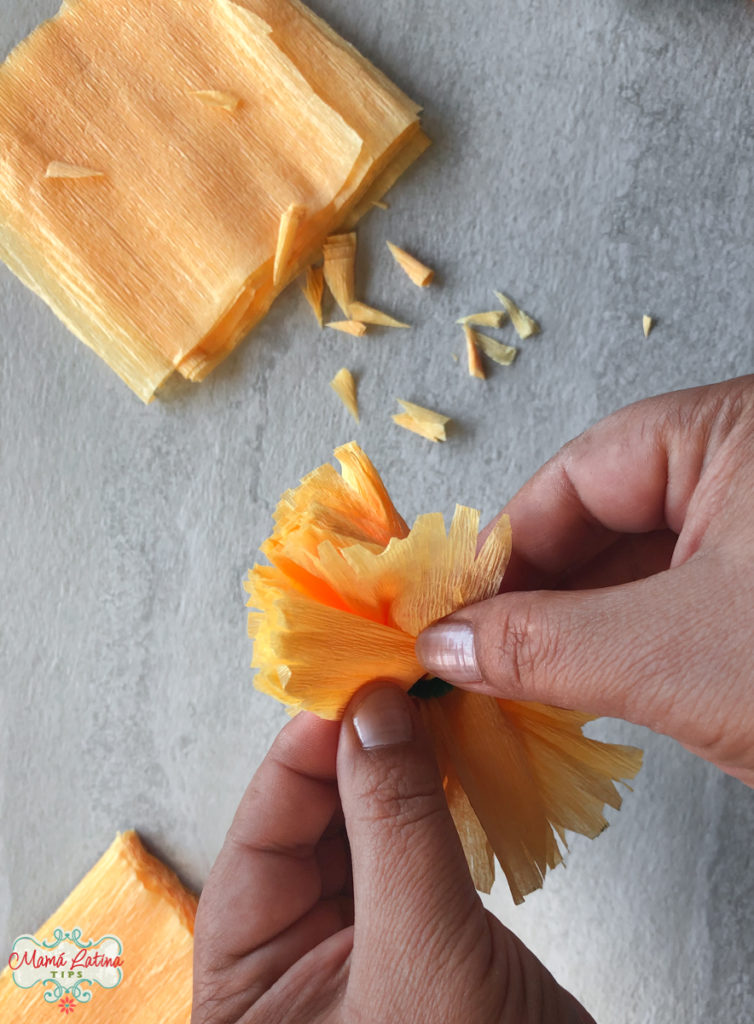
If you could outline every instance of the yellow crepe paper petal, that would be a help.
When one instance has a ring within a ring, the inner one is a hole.
[[[424,422],[434,424],[442,427],[450,421],[450,417],[430,409],[402,399],[396,399],[399,403],[410,416],[419,422]]]
[[[397,328],[408,328],[410,325],[400,321],[393,317],[375,308],[358,301],[351,303],[349,310],[349,315],[354,319],[360,322],[373,325]]]
[[[323,267],[325,280],[338,305],[346,317],[350,316],[349,309],[355,298],[355,262],[357,241],[355,231],[328,237],[323,244],[324,263]]]
[[[408,252],[388,241],[387,245],[395,260],[414,284],[420,287],[425,287],[430,285],[435,275],[435,271],[424,264]]]
[[[482,380],[486,379],[486,375],[483,363],[477,342],[477,334],[472,327],[467,324],[463,326],[466,341],[468,371],[469,375]]]
[[[360,420],[356,389],[356,383],[352,373],[345,367],[341,368],[330,383],[330,385],[341,400],[343,404],[357,422],[357,424]]]
[[[499,328],[505,319],[506,315],[505,311],[500,310],[498,311],[489,311],[472,314],[467,315],[457,320],[455,324],[464,325],[481,326]]]
[[[404,413],[394,415],[393,419],[395,423],[429,440],[437,442],[446,440],[446,424],[451,421],[449,417],[435,411],[401,399],[396,399],[404,409]]]
[[[475,332],[475,339],[478,346],[489,358],[501,365],[507,366],[513,363],[518,353],[518,349],[514,346],[504,344],[480,332]]]
[[[540,333],[540,327],[536,320],[520,309],[516,303],[510,298],[499,291],[495,291],[496,296],[504,306],[516,331],[521,339],[524,340],[536,334]]]
[[[324,288],[324,276],[322,267],[309,266],[306,272],[305,280],[302,290],[305,297],[312,309],[320,327],[323,327],[323,321],[322,304]]]
[[[417,434],[422,437],[433,442],[446,441],[446,435],[444,426],[420,422],[407,413],[393,415],[392,418],[395,423],[405,429]]]
[[[353,320],[339,321],[329,322],[324,326],[356,337],[361,337],[365,334],[367,329],[365,324]]]

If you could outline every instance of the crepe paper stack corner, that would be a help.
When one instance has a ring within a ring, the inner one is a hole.
[[[165,1024],[188,1024],[191,1012],[193,932],[198,897],[186,890],[172,871],[145,850],[135,831],[119,834],[109,848],[36,934],[38,941],[51,943],[56,929],[81,931],[81,942],[96,942],[107,935],[116,937],[122,946],[122,982],[110,989],[91,986],[91,998],[84,999],[88,990],[82,986],[81,1002],[66,993],[72,1011],[44,999],[41,982],[25,989],[17,985],[8,966],[0,974],[0,1020],[19,1024],[46,1024],[81,1007],[80,1018],[91,1024],[122,1024],[138,1021]]]
[[[22,281],[39,294],[76,335],[102,357],[145,402],[174,371],[195,382],[203,379],[265,314],[278,293],[315,259],[328,235],[350,229],[429,144],[419,124],[419,108],[298,0],[85,0],[76,0],[35,30],[0,67],[0,256]]]

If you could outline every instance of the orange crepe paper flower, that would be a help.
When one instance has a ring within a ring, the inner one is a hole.
[[[634,777],[641,765],[641,752],[631,747],[603,743],[584,736],[581,727],[593,717],[578,712],[464,692],[438,680],[429,681],[414,652],[415,638],[425,627],[464,606],[497,594],[512,550],[508,517],[501,516],[478,552],[479,512],[458,504],[448,531],[440,513],[420,515],[410,530],[396,510],[374,466],[354,442],[335,450],[342,474],[329,464],[319,467],[283,495],[276,510],[274,532],[260,548],[271,565],[254,565],[244,586],[250,595],[249,633],[254,639],[255,686],[284,703],[292,714],[304,708],[328,719],[339,719],[356,690],[373,678],[389,678],[427,699],[418,700],[423,719],[432,736],[447,799],[477,888],[489,893],[494,879],[494,856],[501,865],[516,903],[541,885],[547,869],[560,863],[568,829],[594,837],[607,826],[603,806],[620,807],[615,781]]]

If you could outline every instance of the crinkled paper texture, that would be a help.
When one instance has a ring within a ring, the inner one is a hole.
[[[419,108],[298,0],[75,0],[21,42],[0,68],[0,258],[146,402],[174,369],[193,381],[203,379],[267,311],[276,296],[316,255],[326,236],[359,218],[428,144],[418,121]],[[282,219],[290,208],[305,210],[274,276],[274,263]],[[89,169],[97,176],[49,178],[45,172],[54,163]],[[237,98],[237,105],[206,102],[212,95]]]
[[[479,512],[459,504],[447,529],[440,513],[420,515],[410,530],[395,509],[373,465],[354,443],[336,450],[342,473],[323,465],[282,496],[275,515],[275,531],[261,548],[272,565],[257,565],[249,572],[249,632],[255,639],[253,666],[258,669],[255,686],[286,704],[293,713],[305,708],[329,719],[339,719],[353,694],[372,678],[391,678],[409,690],[425,673],[414,652],[414,639],[426,626],[463,607],[497,594],[512,550],[508,517],[501,516],[478,549]],[[568,829],[594,837],[607,826],[603,806],[620,807],[621,800],[614,781],[635,776],[642,756],[633,748],[601,743],[584,736],[581,729],[591,716],[536,704],[502,700],[453,688],[449,694],[420,702],[422,717],[432,737],[448,803],[477,888],[489,892],[494,876],[493,852],[505,874],[516,903],[542,884],[546,871],[560,863]]]

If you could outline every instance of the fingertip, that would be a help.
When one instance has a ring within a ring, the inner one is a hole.
[[[428,672],[449,683],[460,685],[480,684],[482,680],[477,653],[476,633],[472,622],[467,619],[457,619],[449,618],[430,626],[418,635],[415,647],[417,658]]]
[[[312,712],[302,710],[284,725],[272,745],[270,752],[272,757],[289,765],[296,771],[334,778],[336,758],[341,725],[339,721],[324,719]]]
[[[414,723],[410,700],[402,688],[393,683],[383,683],[371,687],[355,701],[350,716],[353,729],[356,737],[363,750],[368,751],[386,747],[393,747],[408,743],[414,738]]]
[[[313,736],[325,736],[332,733],[336,734],[341,724],[337,721],[323,718],[315,713],[307,710],[298,710],[283,727],[280,734],[309,734]]]

